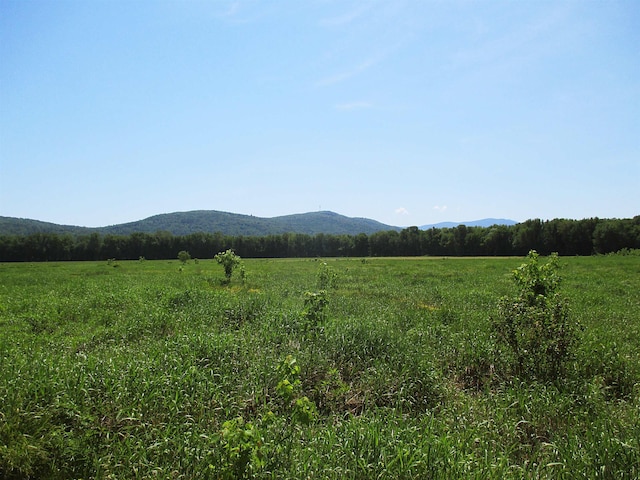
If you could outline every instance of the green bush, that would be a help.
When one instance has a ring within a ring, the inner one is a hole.
[[[506,348],[505,354],[509,356],[509,362],[517,376],[547,380],[553,380],[564,373],[566,363],[572,355],[577,340],[578,324],[571,319],[567,301],[558,290],[561,279],[558,272],[560,267],[557,254],[552,254],[546,264],[540,265],[538,252],[530,251],[527,257],[528,261],[513,271],[513,277],[518,290],[514,297],[503,297],[498,303],[498,315],[493,322],[493,331],[499,348]]]
[[[237,266],[241,265],[241,258],[235,254],[232,249],[228,249],[224,252],[220,252],[214,256],[214,259],[217,263],[222,265],[224,269],[226,280],[228,282],[230,282],[234,270]]]
[[[317,285],[320,290],[327,290],[331,288],[335,288],[337,281],[337,275],[334,269],[325,262],[321,262],[317,275]]]
[[[190,253],[184,250],[181,250],[178,254],[178,258],[179,260],[183,265],[187,263],[191,258]]]
[[[305,292],[304,297],[304,304],[305,308],[303,315],[306,322],[309,327],[316,327],[323,323],[326,316],[325,311],[328,301],[326,291],[322,290],[316,292]]]

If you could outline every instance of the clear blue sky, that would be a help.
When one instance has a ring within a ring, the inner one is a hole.
[[[323,209],[401,226],[496,217],[523,221],[530,218],[630,217],[640,214],[640,1],[503,1],[499,0],[279,1],[71,1],[1,0],[0,5],[0,215],[87,226],[103,226],[175,211],[218,210],[268,217]]]

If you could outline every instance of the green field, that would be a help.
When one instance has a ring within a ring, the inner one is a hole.
[[[569,299],[571,316],[581,323],[580,339],[564,376],[545,382],[514,377],[494,341],[491,327],[499,299],[514,292],[511,274],[524,258],[446,258],[289,260],[244,260],[247,277],[224,285],[222,268],[211,260],[195,262],[160,261],[0,264],[0,477],[5,478],[472,478],[639,478],[640,468],[640,256],[561,257],[562,293]],[[305,295],[326,288],[326,297]]]

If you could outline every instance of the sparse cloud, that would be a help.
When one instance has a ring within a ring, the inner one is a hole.
[[[334,105],[335,110],[348,111],[361,109],[372,108],[372,104],[369,102],[363,101],[356,101],[352,102],[348,102]]]
[[[408,14],[406,8],[398,7],[395,2],[379,2],[362,0],[346,8],[340,7],[339,11],[320,20],[319,25],[331,31],[332,37],[337,36],[338,41],[328,42],[322,61],[324,71],[314,83],[314,87],[326,87],[344,82],[364,73],[386,61],[396,52],[407,45],[413,36],[412,28],[398,27],[399,24],[404,25]]]
[[[325,77],[316,82],[316,86],[322,87],[336,84],[349,79],[361,73],[370,68],[379,62],[382,58],[371,58],[339,73]]]
[[[334,27],[347,25],[351,23],[358,18],[370,8],[368,5],[360,5],[360,6],[345,13],[341,15],[330,18],[327,18],[320,21],[320,26],[330,27]]]
[[[442,205],[442,206],[437,205],[433,207],[433,209],[440,212],[444,212],[446,211],[448,207],[446,205]]]
[[[484,66],[490,66],[494,69],[498,66],[510,66],[516,61],[528,60],[545,52],[553,49],[557,46],[544,40],[553,32],[558,29],[564,19],[571,14],[571,6],[567,4],[545,11],[545,16],[533,20],[528,23],[490,38],[485,41],[476,42],[469,47],[456,53],[452,60],[452,65],[457,68],[463,68],[476,70]],[[475,26],[477,34],[481,37],[491,32],[485,24],[480,24]],[[572,31],[564,34],[571,35]]]
[[[217,14],[218,18],[228,18],[232,17],[237,14],[240,8],[240,4],[239,0],[223,6]]]
[[[404,207],[400,207],[396,209],[395,210],[395,214],[398,215],[405,216],[409,215],[409,211],[405,208]]]

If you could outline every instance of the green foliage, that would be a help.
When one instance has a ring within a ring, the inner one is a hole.
[[[292,414],[292,420],[296,423],[307,426],[314,422],[318,418],[318,414],[316,406],[307,396],[303,396],[296,399],[295,402]]]
[[[337,274],[333,268],[329,266],[326,262],[321,262],[317,275],[317,286],[319,290],[327,290],[336,286],[337,280]]]
[[[223,448],[226,454],[226,464],[227,468],[224,471],[225,478],[234,478],[232,479],[244,478],[264,467],[264,451],[262,434],[259,429],[249,422],[245,422],[241,416],[224,422],[220,434]]]
[[[547,380],[554,380],[564,373],[566,362],[570,359],[577,341],[578,324],[570,318],[567,300],[557,291],[560,283],[558,255],[553,253],[546,264],[540,265],[538,252],[532,251],[528,255],[528,261],[513,271],[513,278],[518,290],[515,296],[501,298],[498,307],[498,315],[494,322],[493,329],[499,346],[507,348],[513,359],[513,365],[516,375]]]
[[[300,372],[300,368],[295,358],[289,355],[279,364],[278,372],[283,379],[276,385],[276,393],[285,403],[291,410],[291,418],[294,423],[304,425],[308,425],[317,419],[318,415],[316,405],[306,396],[299,395],[302,383],[299,378]]]
[[[278,373],[282,378],[276,387],[276,393],[289,404],[292,401],[296,392],[299,388],[301,384],[299,378],[300,368],[295,359],[290,354],[279,364]]]
[[[228,282],[230,282],[234,270],[237,266],[241,264],[241,258],[235,254],[232,249],[227,249],[226,251],[220,252],[214,256],[214,259],[217,263],[222,265],[224,269],[226,280]]]
[[[180,262],[184,265],[185,264],[191,259],[191,256],[188,251],[182,250],[178,253],[178,258]]]
[[[330,262],[342,280],[332,289],[317,334],[310,335],[300,308],[305,290],[316,289],[318,262],[292,259],[243,259],[251,273],[251,288],[222,288],[200,272],[220,267],[210,258],[176,276],[176,261],[119,261],[115,269],[103,259],[89,262],[1,263],[0,306],[0,478],[222,478],[362,478],[601,478],[633,479],[640,478],[640,425],[638,421],[640,318],[640,256],[563,257],[562,290],[571,301],[571,315],[586,326],[573,351],[575,362],[567,362],[563,382],[502,380],[506,371],[500,359],[516,362],[505,343],[504,356],[496,359],[491,324],[500,297],[516,292],[511,278],[505,274],[524,262],[515,258],[433,259],[337,259]]]
[[[305,292],[304,297],[304,310],[303,315],[307,325],[312,328],[317,327],[323,323],[325,319],[325,309],[328,303],[327,294],[323,289],[317,292]]]

